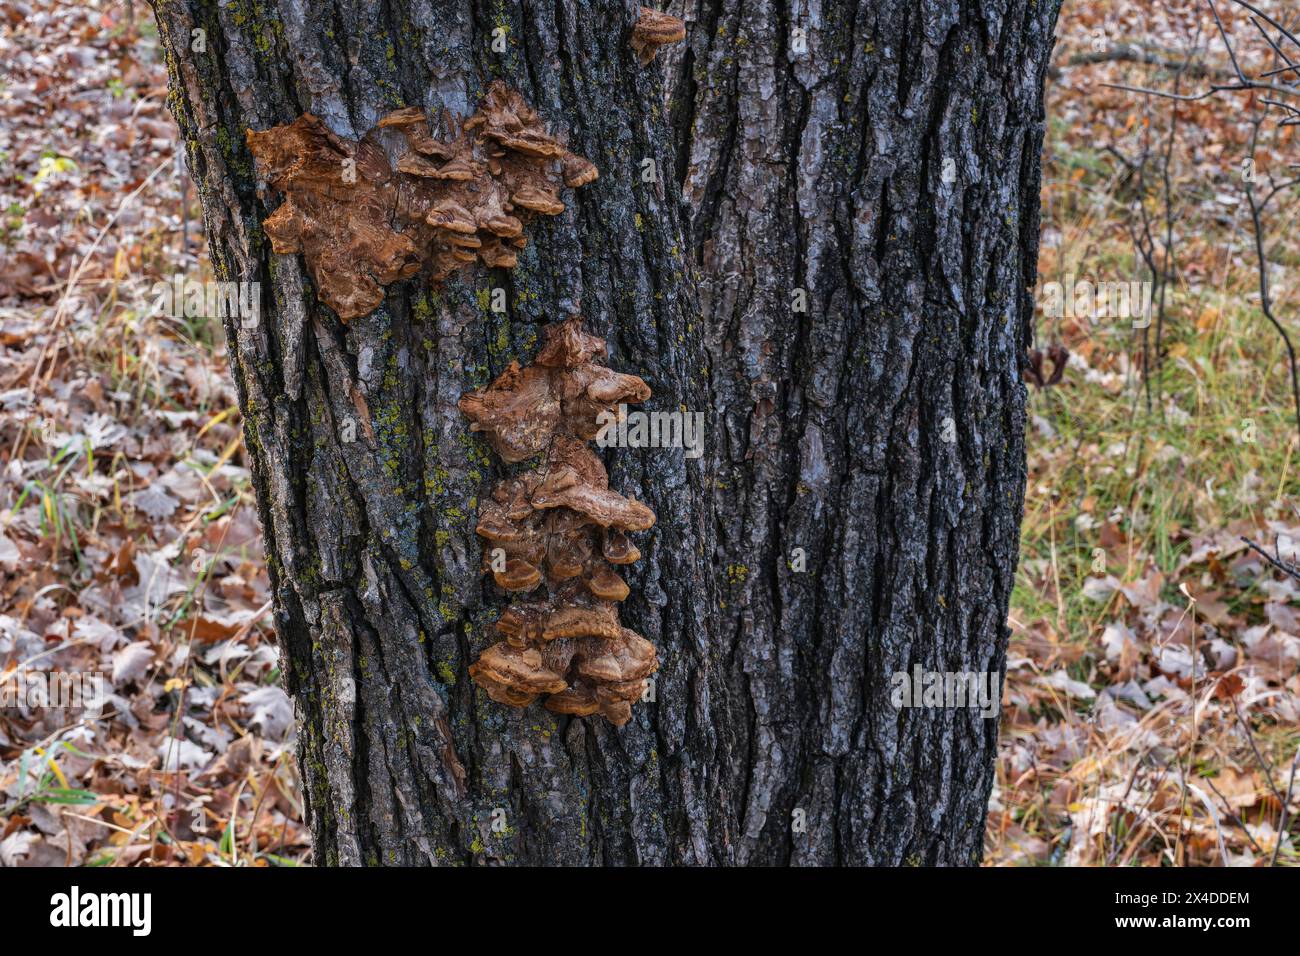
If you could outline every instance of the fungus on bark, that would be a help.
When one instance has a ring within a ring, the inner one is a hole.
[[[589,441],[602,429],[602,414],[617,415],[619,405],[643,402],[651,396],[647,384],[637,376],[618,373],[591,360],[604,354],[605,342],[581,331],[580,320],[574,318],[548,327],[545,343],[534,364],[522,369],[515,361],[485,389],[462,396],[459,407],[471,420],[471,431],[485,431],[494,449],[506,462],[515,463],[532,457],[549,448],[553,436],[562,432]]]
[[[458,269],[479,260],[489,267],[512,268],[527,240],[523,230],[534,217],[562,213],[561,188],[582,186],[598,177],[595,165],[570,151],[548,131],[520,93],[497,80],[489,88],[478,110],[444,139],[435,138],[422,109],[409,107],[387,114],[358,141],[336,135],[311,113],[263,132],[249,130],[246,136],[261,177],[286,199],[262,224],[276,253],[302,253],[322,300],[345,321],[370,313],[383,301],[383,286],[426,270],[433,281],[442,281]]]
[[[597,434],[602,413],[612,412],[622,403],[646,401],[651,391],[640,377],[617,373],[593,361],[606,355],[605,341],[582,330],[579,316],[547,327],[545,342],[534,363],[522,369],[514,362],[488,387],[463,395],[458,406],[508,463],[538,457],[535,467],[499,483],[480,509],[477,532],[485,541],[484,568],[502,589],[516,595],[545,590],[505,608],[495,627],[502,640],[486,649],[470,668],[470,675],[494,701],[524,707],[545,693],[548,710],[583,716],[599,713],[619,727],[631,717],[631,704],[644,693],[647,679],[659,666],[653,644],[620,623],[616,605],[629,595],[628,585],[612,565],[633,563],[641,555],[626,534],[651,528],[656,517],[647,506],[610,489],[604,464],[583,442]]]
[[[665,13],[643,6],[634,25],[631,40],[631,44],[642,65],[647,65],[654,60],[660,46],[685,40],[685,25],[683,20]]]

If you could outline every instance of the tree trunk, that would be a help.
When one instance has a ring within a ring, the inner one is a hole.
[[[722,419],[713,436],[717,566],[730,568],[714,639],[714,658],[729,662],[716,689],[732,702],[724,771],[739,823],[730,844],[736,863],[960,864],[979,860],[996,751],[997,723],[958,709],[898,711],[890,703],[890,675],[903,670],[1005,672],[1006,617],[1016,564],[1025,475],[1022,357],[1031,332],[1037,257],[1044,84],[1059,3],[1034,0],[785,4],[690,1],[673,9],[692,24],[687,46],[670,69],[671,102],[711,363],[712,402]],[[807,817],[807,835],[792,831],[792,812]],[[806,314],[791,307],[798,289],[807,293]],[[806,572],[791,570],[796,548],[806,555]]]
[[[299,707],[300,764],[318,864],[466,864],[968,863],[979,858],[996,743],[996,723],[964,709],[896,710],[889,693],[895,671],[1002,671],[1024,477],[1022,365],[1035,271],[1042,90],[1057,2],[818,4],[795,15],[784,5],[701,4],[686,11],[691,32],[664,68],[640,65],[628,42],[637,5],[619,0],[341,2],[154,0],[180,124],[219,279],[263,282],[260,323],[225,322],[268,554],[287,687]],[[652,448],[606,450],[612,487],[645,501],[659,516],[628,573],[622,622],[654,642],[661,660],[653,701],[637,704],[626,727],[493,703],[466,676],[506,600],[481,572],[474,510],[504,471],[455,406],[461,394],[534,355],[541,325],[579,311],[610,344],[609,366],[647,380],[653,409],[709,410],[703,460]],[[314,112],[338,135],[357,138],[401,105],[467,114],[492,78],[508,81],[600,171],[600,179],[565,196],[566,212],[534,224],[516,269],[467,271],[434,288],[417,278],[389,286],[383,306],[345,325],[317,299],[301,257],[273,254],[260,225],[281,199],[258,184],[244,136]],[[508,290],[508,314],[487,307],[492,287]],[[645,182],[643,159],[657,160],[658,182]],[[341,432],[349,419],[364,423],[354,442]]]

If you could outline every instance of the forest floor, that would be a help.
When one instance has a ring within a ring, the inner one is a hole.
[[[280,686],[259,525],[242,447],[239,417],[218,323],[155,311],[155,282],[175,276],[211,279],[196,198],[177,159],[178,132],[166,105],[166,77],[148,7],[138,3],[137,33],[126,32],[122,8],[35,0],[4,5],[0,26],[0,353],[0,706],[0,741],[0,865],[278,864],[304,862],[309,855],[293,758],[293,705]],[[102,686],[78,688],[103,715],[68,725],[68,709],[30,706],[45,689],[23,677],[27,670],[102,673]]]
[[[1292,788],[1300,740],[1300,592],[1294,579],[1273,569],[1243,538],[1292,563],[1300,546],[1297,428],[1285,345],[1262,313],[1252,213],[1243,176],[1262,103],[1243,93],[1179,103],[1103,85],[1110,84],[1195,94],[1231,79],[1230,61],[1204,2],[1187,2],[1065,4],[1048,92],[1040,281],[1066,284],[1152,280],[1142,248],[1154,249],[1155,273],[1167,275],[1163,321],[1156,306],[1150,323],[1075,315],[1039,316],[1037,346],[1064,345],[1071,355],[1060,384],[1031,389],[1028,486],[1004,700],[1002,743],[987,838],[987,860],[997,865],[1282,865],[1298,861],[1294,842],[1278,833],[1300,810],[1300,790]],[[1278,192],[1261,216],[1274,315],[1300,335],[1300,237],[1294,228],[1300,189]],[[1295,175],[1299,142],[1275,110],[1261,124],[1254,155],[1256,201]],[[1218,5],[1243,67],[1268,70],[1267,44],[1231,3]],[[1166,62],[1144,65],[1112,58],[1115,50],[1136,45]],[[1200,41],[1195,63],[1219,77],[1179,71]],[[1260,7],[1280,18],[1283,3]]]
[[[1102,84],[1168,88],[1200,29],[1200,64],[1217,71],[1230,65],[1201,0],[1066,2],[1048,95],[1041,281],[1141,282],[1152,278],[1137,247],[1151,234],[1156,261],[1171,253],[1157,364],[1156,328],[1082,317],[1039,318],[1038,346],[1064,345],[1070,358],[1059,383],[1030,391],[1030,469],[998,765],[985,854],[990,865],[1257,865],[1297,863],[1296,846],[1278,833],[1300,810],[1291,782],[1300,739],[1300,586],[1247,547],[1243,535],[1290,561],[1300,545],[1299,447],[1284,345],[1261,311],[1250,206],[1241,176],[1261,102],[1242,96],[1179,104],[1173,147],[1166,154],[1173,103]],[[0,600],[0,865],[287,865],[310,861],[293,760],[292,704],[280,688],[259,531],[220,330],[207,320],[157,313],[155,282],[177,275],[211,278],[194,190],[185,188],[153,25],[143,4],[133,32],[117,7],[25,0],[0,11]],[[1300,190],[1277,194],[1263,216],[1274,312],[1300,335],[1300,235],[1292,228]],[[97,718],[41,706],[33,672],[101,672]],[[1295,137],[1272,116],[1260,128],[1254,155],[1259,197],[1300,157]],[[1240,16],[1227,21],[1243,39],[1243,63],[1264,63]],[[1138,44],[1165,65],[1114,58],[1115,50]],[[1179,82],[1187,93],[1210,81],[1190,69]]]

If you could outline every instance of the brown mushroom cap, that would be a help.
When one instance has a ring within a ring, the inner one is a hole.
[[[547,566],[547,574],[551,581],[564,581],[575,577],[582,573],[586,563],[582,558],[582,554],[566,547],[552,547],[548,549]]]
[[[587,641],[575,656],[580,674],[602,683],[633,681],[647,677],[657,669],[658,663],[653,644],[629,629],[621,628],[619,638],[601,641]]]
[[[463,156],[455,156],[438,168],[433,175],[437,179],[456,181],[472,181],[482,173],[481,167],[476,163]]]
[[[496,268],[513,268],[517,263],[517,255],[513,250],[504,245],[498,240],[485,243],[479,254],[487,267]]]
[[[542,581],[541,569],[526,561],[518,559],[507,560],[505,570],[500,572],[494,572],[494,578],[498,586],[508,591],[531,591]]]
[[[522,646],[540,640],[541,632],[541,621],[549,612],[545,604],[514,604],[504,610],[496,623],[496,629],[511,645]]]
[[[603,557],[612,563],[621,565],[635,563],[640,557],[640,551],[626,535],[616,529],[608,529],[604,534],[602,551]]]
[[[591,575],[588,579],[588,587],[594,596],[603,600],[620,602],[626,599],[630,592],[627,584],[621,576],[608,567],[603,567]]]
[[[588,184],[597,179],[599,174],[596,166],[585,158],[567,151],[562,159],[562,172],[565,185],[571,188],[577,188]]]
[[[606,406],[622,403],[642,403],[650,397],[650,388],[639,376],[618,373],[600,366],[587,365],[576,371],[586,382],[584,393],[585,397],[594,403]]]
[[[396,167],[398,171],[410,175],[424,177],[437,178],[439,174],[439,167],[429,160],[416,153],[407,153],[400,158]]]
[[[508,519],[503,508],[488,503],[480,513],[476,531],[478,535],[494,542],[516,542],[526,539],[529,530],[517,522]]]
[[[528,183],[512,194],[509,201],[514,205],[547,215],[557,215],[564,211],[565,207],[556,194]]]
[[[567,685],[562,677],[544,667],[540,652],[533,648],[515,648],[503,643],[497,643],[486,649],[471,668],[471,675],[477,678],[481,676],[488,682],[506,686],[523,693],[555,693],[565,689]]]
[[[625,497],[608,489],[608,476],[599,458],[577,439],[561,434],[552,437],[546,463],[534,474],[528,495],[528,503],[535,509],[566,508],[577,512],[602,527],[614,527],[624,530],[646,530],[654,524],[655,516],[650,509],[634,499]]]
[[[549,696],[545,704],[546,708],[554,712],[580,716],[589,716],[598,712],[601,708],[601,703],[598,699],[594,687],[583,682],[568,688],[561,693]]]
[[[631,701],[618,701],[602,702],[601,713],[614,727],[620,727],[626,724],[631,718]]]
[[[607,489],[593,486],[580,481],[572,469],[565,469],[555,474],[556,480],[541,487],[532,495],[531,502],[537,508],[565,507],[581,513],[603,527],[612,526],[631,531],[647,530],[654,525],[655,515],[648,507],[632,498],[628,498]]]
[[[479,673],[475,673],[475,665],[471,665],[471,675],[475,680],[488,694],[490,698],[500,703],[515,707],[524,707],[534,702],[539,695],[531,693],[518,691],[508,684],[496,681],[483,674],[480,668]]]
[[[451,199],[445,199],[435,205],[429,213],[426,221],[433,226],[453,232],[466,233],[473,233],[477,231],[477,226],[475,218],[467,209]]]
[[[654,58],[660,46],[685,39],[685,21],[665,13],[642,6],[633,29],[631,44],[642,65],[648,65]]]
[[[542,636],[543,640],[551,641],[562,638],[593,637],[614,640],[621,638],[625,629],[618,623],[617,613],[613,605],[602,603],[593,607],[572,606],[559,608],[551,613],[543,625]]]
[[[482,198],[475,205],[474,212],[475,220],[479,229],[490,233],[500,238],[512,238],[522,234],[522,221],[504,212],[504,202],[506,198],[500,195],[494,190]]]
[[[616,726],[623,726],[631,718],[631,702],[639,698],[644,692],[644,682],[639,682],[640,689],[628,692],[627,696],[611,695],[603,684],[599,686],[580,680],[564,692],[547,698],[545,706],[551,711],[579,716],[588,716],[599,713]]]

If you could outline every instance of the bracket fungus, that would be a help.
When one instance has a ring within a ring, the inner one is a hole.
[[[644,402],[651,395],[648,386],[639,377],[617,373],[591,360],[604,352],[604,341],[581,331],[579,322],[572,319],[549,327],[545,343],[534,364],[522,369],[515,361],[485,389],[463,396],[459,405],[471,421],[471,430],[486,432],[493,447],[506,462],[515,463],[544,452],[557,432],[589,440],[599,433],[602,413],[613,413],[620,404]]]
[[[594,362],[605,355],[605,341],[582,330],[577,316],[547,327],[545,342],[534,363],[522,369],[514,362],[488,387],[463,395],[458,405],[507,463],[538,457],[535,467],[500,482],[479,511],[477,533],[485,540],[484,569],[504,592],[527,596],[504,609],[495,627],[502,640],[485,649],[469,673],[494,701],[524,707],[545,693],[549,710],[583,716],[599,713],[619,727],[630,719],[632,703],[641,697],[658,663],[654,645],[620,623],[616,604],[628,597],[629,587],[614,566],[635,562],[641,554],[626,535],[652,527],[656,517],[646,505],[610,489],[605,465],[584,442],[598,433],[602,413],[612,413],[622,404],[648,400],[651,391],[640,377],[618,373]]]
[[[642,6],[634,26],[630,44],[644,67],[653,61],[660,46],[685,40],[686,33],[684,21],[678,18],[651,8]]]
[[[302,253],[322,300],[344,321],[368,314],[382,302],[386,285],[427,269],[432,281],[442,281],[458,269],[479,260],[489,267],[512,268],[526,242],[525,228],[536,215],[555,216],[565,209],[560,190],[584,185],[598,178],[597,168],[551,135],[522,96],[500,80],[492,83],[477,111],[443,138],[435,137],[421,108],[404,108],[386,115],[358,141],[336,135],[311,113],[263,132],[249,130],[246,137],[261,177],[286,199],[262,224],[276,253]]]

